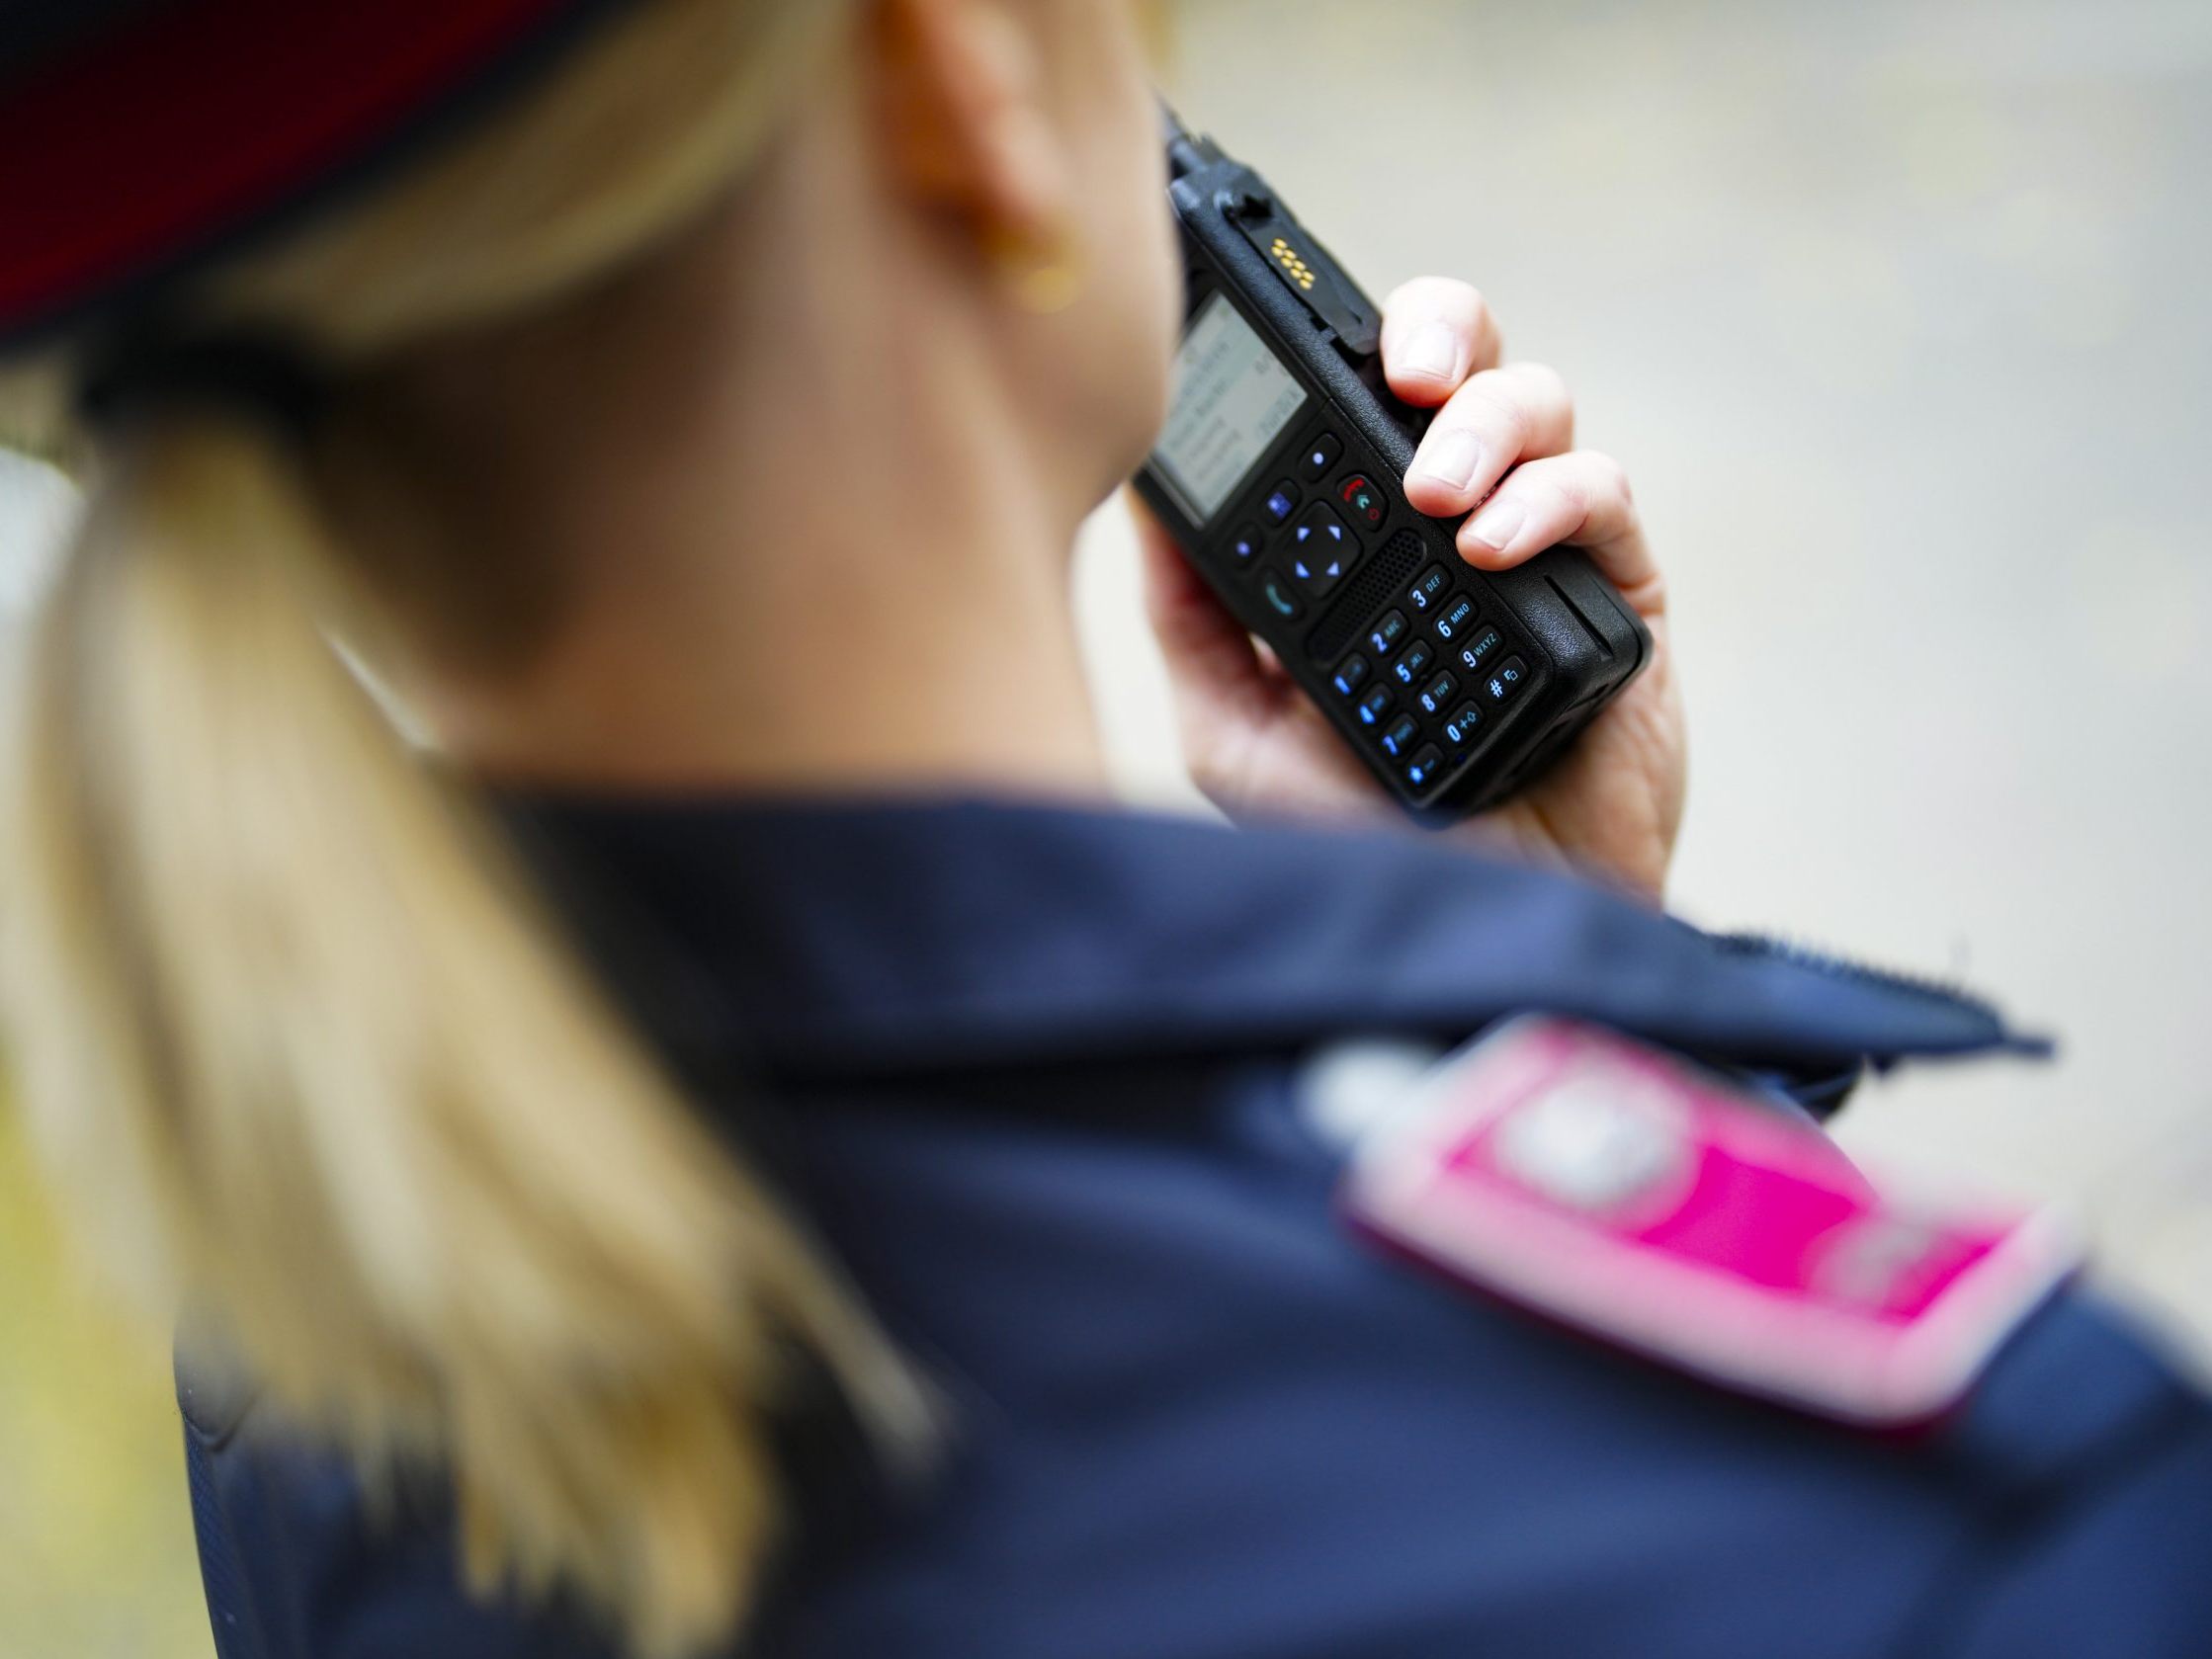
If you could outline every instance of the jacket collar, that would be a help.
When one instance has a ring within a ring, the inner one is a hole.
[[[1582,881],[1480,858],[1417,836],[1274,828],[1234,830],[1198,820],[978,800],[818,803],[536,795],[504,797],[502,815],[633,1013],[680,1048],[698,1044],[784,1076],[832,1077],[1304,1046],[1345,1036],[1395,1032],[1457,1039],[1509,1013],[1538,1009],[1580,1016],[1729,1063],[1819,1073],[1920,1054],[2044,1050],[1980,1002],[1942,988],[1702,932]]]

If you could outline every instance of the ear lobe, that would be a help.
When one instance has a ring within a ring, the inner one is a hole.
[[[1006,0],[879,0],[874,9],[873,71],[889,172],[923,209],[958,221],[984,247],[1048,239],[1072,216],[1067,152],[1046,110],[1040,46]]]

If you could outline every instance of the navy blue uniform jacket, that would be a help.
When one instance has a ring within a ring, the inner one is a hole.
[[[1917,1440],[1877,1439],[1744,1399],[1560,1332],[1386,1259],[1331,1213],[1339,1154],[1298,1109],[1300,1064],[1319,1045],[1357,1035],[1456,1041],[1518,1010],[1572,1011],[1818,1105],[1870,1065],[2020,1047],[1986,1007],[1935,989],[1710,937],[1583,885],[1407,838],[1262,831],[1023,806],[629,804],[517,802],[510,819],[613,986],[728,1131],[777,1174],[951,1406],[952,1438],[936,1477],[902,1495],[875,1491],[833,1431],[789,1433],[801,1522],[747,1651],[772,1659],[2011,1659],[2212,1655],[2212,1409],[2108,1309],[2078,1290],[2060,1292],[2006,1343],[1962,1412]],[[342,1467],[264,1420],[250,1389],[183,1371],[195,1512],[221,1659],[581,1659],[614,1649],[570,1612],[473,1604],[457,1585],[447,1517],[433,1500],[377,1525]]]

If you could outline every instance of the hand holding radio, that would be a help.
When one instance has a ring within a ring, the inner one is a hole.
[[[1421,279],[1399,290],[1384,305],[1379,349],[1389,388],[1404,404],[1436,412],[1404,471],[1404,494],[1417,512],[1460,523],[1454,538],[1459,556],[1480,571],[1508,571],[1562,542],[1581,548],[1649,629],[1653,646],[1644,670],[1615,695],[1565,753],[1517,794],[1450,832],[1523,856],[1573,863],[1656,895],[1662,883],[1681,816],[1686,767],[1684,717],[1667,645],[1664,587],[1623,473],[1610,456],[1572,450],[1574,406],[1558,374],[1537,365],[1501,363],[1500,330],[1476,290],[1446,279]],[[1349,813],[1402,816],[1359,756],[1272,651],[1262,649],[1152,514],[1143,512],[1150,611],[1173,680],[1188,762],[1199,785],[1225,811]]]
[[[1186,306],[1166,422],[1134,487],[1222,612],[1261,644],[1232,635],[1169,571],[1158,571],[1168,634],[1209,668],[1216,708],[1197,722],[1201,769],[1253,805],[1316,805],[1316,794],[1355,798],[1345,756],[1413,819],[1436,827],[1489,814],[1480,833],[1596,866],[1651,891],[1661,882],[1680,805],[1680,724],[1645,610],[1657,613],[1660,592],[1617,467],[1571,451],[1574,409],[1556,375],[1535,367],[1500,365],[1496,330],[1472,289],[1430,280],[1379,307],[1262,176],[1162,110],[1169,203],[1183,254]],[[1307,734],[1332,730],[1344,756],[1324,756]]]

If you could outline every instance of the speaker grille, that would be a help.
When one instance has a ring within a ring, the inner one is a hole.
[[[1390,600],[1406,589],[1423,556],[1423,542],[1414,531],[1403,528],[1390,537],[1380,551],[1357,572],[1309,635],[1308,650],[1318,660],[1328,660],[1339,654]]]

